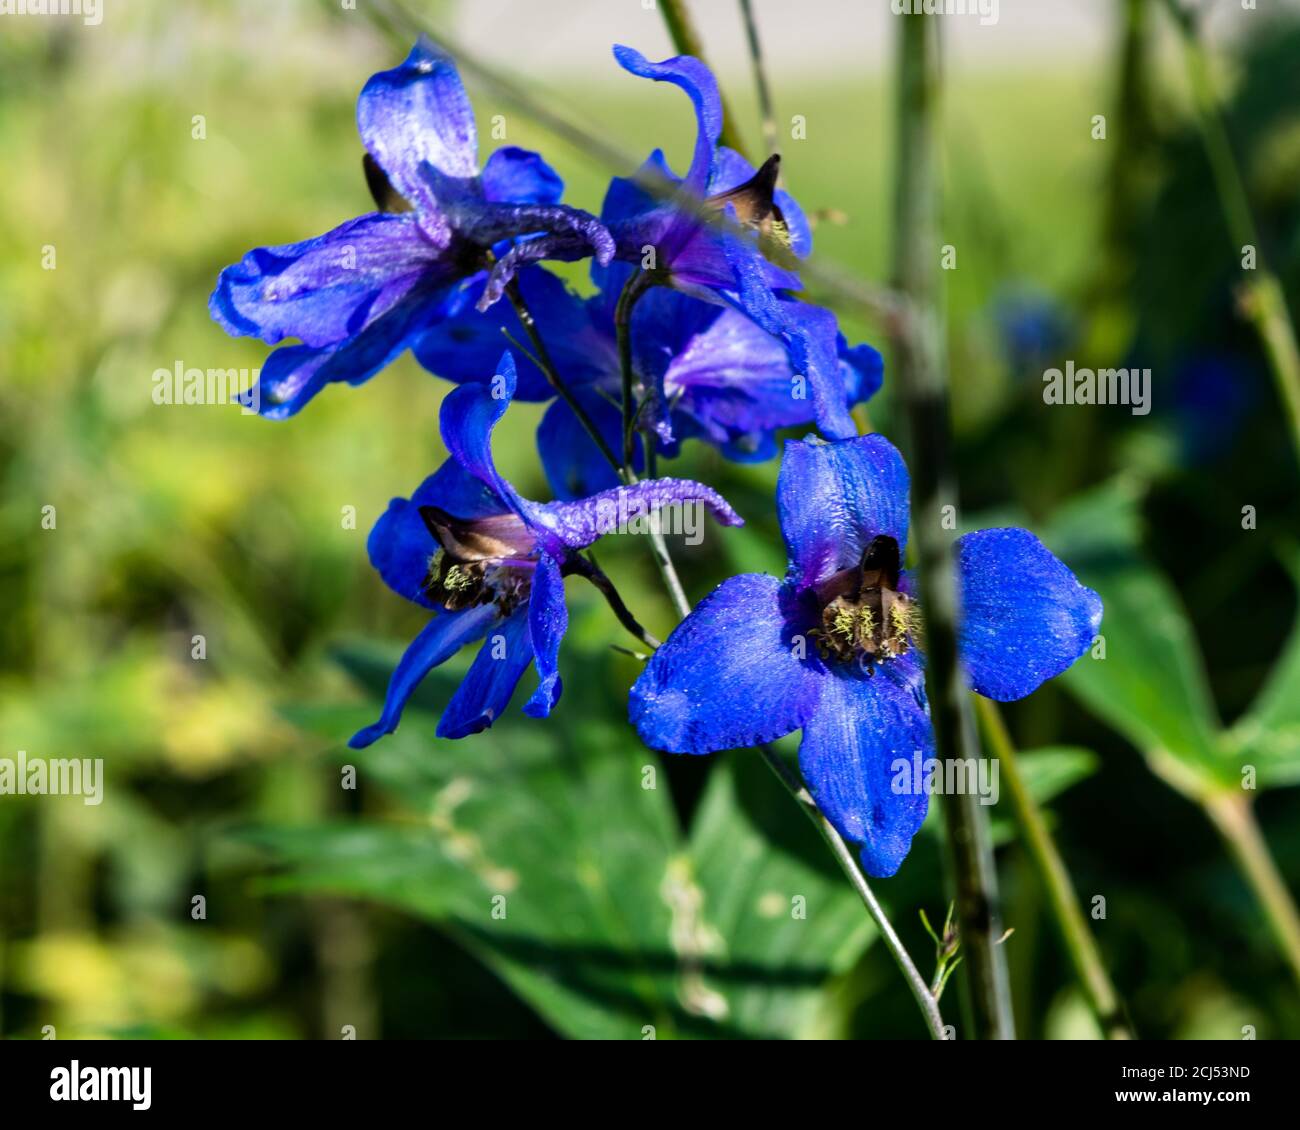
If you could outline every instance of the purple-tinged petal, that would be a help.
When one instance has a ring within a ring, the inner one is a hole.
[[[382,714],[377,722],[357,732],[349,741],[349,747],[356,749],[365,748],[383,736],[396,730],[405,706],[414,690],[428,673],[453,655],[463,646],[481,637],[488,628],[495,615],[494,607],[483,605],[462,612],[437,614],[409,646],[391,677]]]
[[[882,435],[874,434],[830,443],[808,440],[787,442],[778,481],[778,515],[790,558],[792,578],[800,589],[814,587],[841,569],[857,565],[866,546],[878,534],[896,539],[901,555],[906,551],[910,478],[900,453]]]
[[[558,397],[548,408],[538,429],[537,438],[539,453],[548,482],[556,498],[563,501],[576,501],[601,491],[614,489],[618,484],[617,475],[568,404]],[[604,438],[612,453],[621,451],[621,414],[619,409],[594,389],[581,389],[574,394]],[[644,461],[639,444],[633,465],[639,474]]]
[[[478,303],[478,309],[485,310],[499,300],[509,282],[528,265],[545,260],[576,261],[593,255],[598,262],[607,263],[613,255],[615,248],[613,239],[604,225],[587,213],[561,206],[552,206],[544,209],[553,212],[550,230],[518,240],[492,267],[486,287]],[[489,224],[472,221],[467,230],[485,232],[497,230]],[[515,234],[522,235],[536,229],[522,228]],[[543,206],[532,206],[539,211]]]
[[[722,100],[714,77],[702,61],[689,56],[679,56],[656,63],[649,62],[640,52],[618,44],[614,49],[615,58],[624,69],[640,77],[669,82],[681,88],[691,99],[697,118],[697,134],[690,168],[684,180],[685,186],[701,198],[705,195],[713,175],[714,155],[723,125]]]
[[[652,748],[679,753],[705,753],[773,740],[805,725],[814,717],[823,685],[833,681],[796,625],[780,582],[768,575],[746,574],[730,578],[701,602],[652,656],[630,693],[630,718],[643,741]]]
[[[496,203],[511,203],[558,204],[563,194],[563,180],[537,153],[516,147],[504,147],[493,152],[484,166],[480,179],[484,199]]]
[[[704,505],[719,523],[729,526],[743,525],[743,521],[718,493],[705,485],[689,480],[662,478],[607,490],[579,501],[526,504],[527,516],[534,525],[550,532],[565,546],[571,549],[582,549],[627,523],[645,517],[670,505]]]
[[[363,383],[394,360],[416,339],[429,320],[438,316],[443,291],[429,280],[422,280],[394,306],[354,336],[331,346],[315,349],[304,346],[284,346],[272,353],[261,371],[256,396],[247,391],[238,397],[239,402],[270,419],[288,418],[298,412],[328,383],[343,382],[355,385]]]
[[[794,371],[806,378],[818,427],[829,439],[844,439],[856,435],[857,430],[849,411],[839,352],[840,336],[836,319],[830,311],[810,304],[784,301],[773,292],[758,255],[738,248],[738,240],[729,243],[731,261],[741,285],[734,300],[737,306],[763,328],[784,342]]]
[[[441,435],[450,455],[466,471],[480,480],[510,509],[518,511],[521,504],[515,489],[497,472],[491,450],[492,431],[513,398],[516,386],[516,374],[512,355],[507,351],[501,358],[496,374],[490,382],[460,385],[444,398],[440,413]]]
[[[528,628],[529,610],[525,604],[507,618],[491,624],[478,653],[439,721],[436,732],[438,737],[454,739],[477,733],[491,726],[504,712],[520,679],[534,656]]]
[[[476,129],[472,107],[452,59],[422,36],[401,66],[372,76],[361,92],[357,108],[357,124],[365,147],[387,175],[394,188],[420,212],[434,214],[439,206],[421,169],[425,161],[447,177],[472,178],[478,173]]]
[[[401,596],[425,607],[434,608],[424,592],[429,560],[439,547],[420,513],[421,506],[435,506],[458,519],[470,521],[506,513],[504,505],[486,485],[470,474],[454,460],[449,459],[420,485],[410,498],[394,498],[372,528],[367,544],[370,561],[387,585]]]
[[[413,215],[374,213],[355,218],[322,236],[298,243],[254,249],[222,272],[208,306],[213,317],[229,334],[257,336],[270,345],[289,337],[298,337],[308,346],[329,346],[356,334],[392,308],[426,274],[448,274],[438,262],[439,251],[426,239]]]
[[[874,878],[895,875],[927,813],[926,761],[934,756],[933,736],[928,714],[914,692],[891,677],[886,663],[872,677],[842,669],[825,681],[817,710],[805,725],[799,755],[801,773],[819,807],[843,837],[862,845],[861,856],[866,872]]]
[[[957,543],[957,564],[961,590],[961,614],[958,636],[959,650],[974,690],[996,701],[1012,701],[1027,696],[1045,681],[1062,673],[1087,651],[1099,629],[1103,610],[1099,594],[1080,584],[1072,572],[1031,533],[1019,528],[986,529],[961,536]]]
[[[535,570],[529,602],[529,635],[540,682],[535,691],[523,708],[525,713],[533,717],[547,717],[560,697],[562,687],[558,667],[559,647],[569,624],[563,579],[559,563],[546,553],[541,553]]]

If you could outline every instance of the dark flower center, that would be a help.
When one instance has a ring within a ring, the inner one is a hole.
[[[780,163],[780,155],[772,155],[748,181],[732,189],[708,198],[705,206],[723,213],[729,204],[740,223],[758,232],[761,246],[770,259],[779,256],[787,259],[791,241],[787,222],[774,200]]]
[[[502,616],[507,616],[529,598],[537,550],[535,538],[517,515],[506,514],[474,519],[459,519],[434,506],[421,506],[420,514],[440,548],[430,557],[423,589],[430,600],[451,612],[494,602]]]
[[[900,555],[897,540],[887,536],[876,536],[865,549],[858,565],[838,572],[817,588],[816,595],[820,609],[820,623],[812,631],[823,659],[864,664],[870,669],[875,663],[905,655],[911,649],[913,633],[919,629],[919,613],[912,599],[899,591]]]

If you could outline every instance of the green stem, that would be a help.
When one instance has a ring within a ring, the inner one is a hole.
[[[756,21],[751,0],[739,0],[745,25],[748,46],[753,68],[766,151],[769,156],[778,151],[778,135],[772,98],[766,75]]]
[[[1233,242],[1239,248],[1254,247],[1255,261],[1253,280],[1247,283],[1243,306],[1260,339],[1288,416],[1293,444],[1300,457],[1300,347],[1280,282],[1265,261],[1249,199],[1219,108],[1219,102],[1208,54],[1197,32],[1193,16],[1174,0],[1165,1],[1178,29],[1195,104],[1200,131],[1217,190]]]
[[[1059,930],[1089,1005],[1108,1039],[1133,1039],[1133,1034],[1124,1016],[1121,1003],[1107,973],[1082,911],[1071,879],[1038,807],[1030,793],[1021,772],[1018,755],[1000,712],[994,702],[979,696],[973,696],[987,742],[999,759],[1003,779],[1010,789],[1012,802],[1023,831],[1025,843],[1040,879],[1044,886]]]
[[[632,359],[631,336],[631,319],[636,303],[651,285],[650,276],[646,271],[637,270],[630,275],[617,300],[614,319],[622,382],[622,465],[627,476],[634,473],[637,416],[639,411],[635,386],[635,373]]]
[[[932,1039],[945,1040],[944,1025],[937,1001],[888,919],[846,843],[818,807],[808,791],[789,769],[776,751],[766,743],[757,747],[765,762],[819,832],[867,910],[917,1003]]]
[[[700,39],[695,29],[684,0],[658,0],[658,4],[674,46],[679,54],[691,56],[707,64]],[[745,149],[734,125],[734,118],[726,99],[721,98],[723,121],[719,142],[744,156]]]
[[[940,250],[937,232],[939,185],[937,173],[938,17],[915,15],[901,21],[901,47],[898,72],[894,274],[896,287],[909,301],[908,314],[893,327],[894,374],[905,404],[910,427],[915,542],[927,624],[927,682],[939,763],[955,758],[973,765],[981,756],[956,647],[956,586],[951,523],[944,520],[959,501],[951,463],[948,394],[936,267]],[[986,809],[973,792],[944,797],[943,808],[963,948],[967,1013],[976,1038],[1014,1039],[1010,989],[999,917],[997,884]]]
[[[550,385],[572,411],[588,433],[602,455],[617,472],[620,465],[595,423],[558,374],[547,348],[537,328],[534,318],[523,297],[515,279],[506,286],[506,294],[533,346],[539,366]]]
[[[1300,986],[1300,914],[1264,840],[1249,799],[1244,793],[1218,791],[1201,797],[1201,805],[1224,839],[1229,850],[1264,911],[1267,921],[1296,981]]]

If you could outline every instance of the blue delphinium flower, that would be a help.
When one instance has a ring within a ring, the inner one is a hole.
[[[737,309],[701,301],[669,288],[647,291],[634,312],[631,337],[634,369],[641,386],[653,392],[642,416],[661,456],[675,457],[682,441],[693,438],[715,445],[730,459],[766,460],[776,455],[776,429],[810,424],[814,409],[782,343]],[[614,325],[615,291],[604,291],[583,300],[542,267],[530,267],[519,275],[520,289],[553,363],[614,452],[621,449],[621,372]],[[415,345],[416,355],[429,370],[457,382],[476,378],[500,351],[503,330],[519,341],[524,333],[513,310],[504,302],[475,317],[471,312],[429,330]],[[545,414],[537,438],[549,483],[559,498],[576,498],[616,485],[616,475],[565,401],[557,398]],[[850,348],[835,329],[841,396],[849,406],[869,399],[881,386],[883,361],[869,344]],[[520,398],[549,399],[554,392],[531,359],[520,362]],[[808,318],[830,317],[826,312],[806,306]]]
[[[527,667],[535,662],[540,682],[523,709],[534,717],[547,717],[561,693],[557,653],[568,623],[562,578],[580,568],[577,553],[628,519],[634,519],[672,503],[704,504],[720,523],[738,526],[742,521],[717,493],[696,482],[672,479],[645,481],[578,501],[539,503],[522,498],[497,471],[491,452],[491,432],[515,394],[516,372],[510,353],[505,354],[491,383],[464,384],[447,395],[441,409],[441,435],[451,457],[408,498],[394,499],[373,528],[367,544],[372,562],[387,584],[402,596],[433,610],[433,617],[404,654],[391,679],[381,718],[351,738],[353,748],[363,748],[396,728],[407,700],[426,674],[468,644],[486,638],[465,678],[440,717],[437,734],[452,739],[483,730],[502,714]]]
[[[817,803],[841,834],[860,845],[868,874],[885,877],[896,873],[927,811],[927,795],[909,770],[934,756],[913,587],[901,566],[908,532],[908,474],[899,452],[878,434],[830,443],[799,441],[787,444],[778,484],[778,512],[790,559],[784,582],[763,574],[732,577],[706,598],[655,653],[630,693],[630,716],[646,744],[669,752],[702,753],[763,743],[802,728],[799,758],[802,775]],[[961,536],[956,549],[962,608],[958,632],[959,651],[973,690],[998,701],[1018,700],[1066,669],[1088,648],[1100,625],[1101,601],[1028,531],[1013,528],[984,530]]]
[[[659,150],[654,151],[636,180],[615,178],[607,194],[601,217],[616,242],[615,261],[592,272],[598,286],[604,293],[616,295],[634,271],[645,271],[656,281],[708,301],[734,306],[785,345],[794,371],[806,377],[818,427],[828,437],[843,438],[856,434],[844,394],[840,373],[837,325],[833,313],[790,298],[802,285],[794,267],[811,249],[811,230],[799,205],[776,185],[780,159],[773,155],[757,170],[738,153],[718,143],[722,127],[722,103],[715,79],[701,61],[685,55],[654,64],[629,47],[615,46],[618,64],[635,75],[676,85],[689,95],[697,116],[697,133],[691,163],[685,177],[676,178]],[[675,186],[675,199],[651,190],[655,184]]]
[[[211,316],[231,334],[257,336],[271,346],[293,336],[301,342],[275,350],[262,369],[259,395],[244,398],[266,416],[283,417],[297,413],[324,385],[337,380],[359,385],[397,357],[426,326],[455,313],[461,289],[469,282],[491,277],[496,295],[520,265],[546,258],[572,260],[594,255],[607,262],[614,248],[606,228],[590,214],[558,204],[563,182],[537,154],[512,147],[496,150],[480,172],[473,110],[452,60],[423,38],[400,67],[373,75],[360,94],[357,111],[367,180],[381,211],[362,215],[321,236],[300,243],[255,249],[222,273],[210,301]]]

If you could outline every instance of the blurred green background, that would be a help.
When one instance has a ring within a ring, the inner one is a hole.
[[[745,753],[666,761],[639,747],[623,713],[637,661],[608,647],[627,642],[592,589],[571,579],[564,698],[552,722],[526,724],[517,708],[489,733],[455,744],[433,739],[434,713],[411,712],[396,737],[357,755],[343,743],[374,712],[391,664],[424,619],[381,585],[365,559],[365,534],[392,495],[406,494],[444,457],[435,422],[446,385],[405,358],[361,389],[333,386],[291,423],[263,422],[225,406],[156,406],[150,397],[156,368],[257,368],[267,348],[223,336],[205,308],[218,271],[251,247],[303,239],[369,209],[353,115],[360,85],[403,53],[361,12],[331,2],[110,4],[103,22],[5,18],[0,52],[0,756],[104,758],[105,801],[0,796],[0,1034],[17,1036],[327,1037],[506,1037],[683,1035],[921,1037],[925,1033],[893,965],[802,818]],[[1017,520],[1044,536],[1107,601],[1107,653],[1005,711],[1084,903],[1104,896],[1107,916],[1090,923],[1140,1034],[1153,1037],[1300,1036],[1298,988],[1214,827],[1169,780],[1235,784],[1242,764],[1259,766],[1255,810],[1284,880],[1300,886],[1300,663],[1282,666],[1296,604],[1297,466],[1261,352],[1237,308],[1237,271],[1168,31],[1155,11],[1129,28],[1120,15],[1150,5],[1094,4],[1100,50],[1073,63],[1013,45],[1018,6],[1006,0],[997,63],[961,55],[947,73],[943,232],[959,263],[945,278],[964,520],[974,526]],[[817,256],[875,283],[888,278],[892,111],[886,18],[883,64],[784,65],[802,15],[777,0],[759,5],[780,121],[804,114],[809,135],[784,149],[788,188],[818,217]],[[1293,295],[1300,280],[1300,24],[1261,15],[1227,25],[1214,57],[1264,247]],[[551,1],[539,5],[585,62],[513,55],[513,78],[638,158],[659,144],[681,168],[694,132],[685,98],[620,73],[604,31]],[[994,810],[1018,1022],[1025,1036],[1084,1037],[1094,1033],[1004,801]],[[715,484],[750,523],[676,552],[693,600],[735,571],[784,567],[771,504],[777,465],[737,466],[693,447],[672,470]],[[1040,374],[1068,357],[1085,366],[1144,364],[1154,372],[1153,412],[1044,406]],[[506,114],[507,142],[541,150],[566,179],[566,202],[598,211],[609,172],[470,81],[485,159],[493,115]],[[931,957],[917,911],[943,919],[942,847],[932,818],[899,876],[877,886],[924,971]],[[615,537],[600,559],[652,632],[670,631],[672,614],[641,543]],[[547,497],[531,438],[542,408],[517,404],[498,432],[497,461],[526,496]],[[724,68],[726,90],[751,147],[761,140],[746,66]],[[660,23],[631,3],[621,38],[657,58],[672,53]],[[886,390],[867,407],[871,426],[901,439],[886,367]],[[885,347],[882,327],[840,305],[848,336]],[[434,27],[461,28],[457,4],[413,4]],[[428,681],[419,702],[443,703],[464,661]]]

